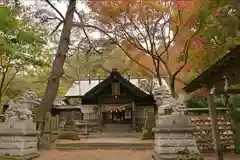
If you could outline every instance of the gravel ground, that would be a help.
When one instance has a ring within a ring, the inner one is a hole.
[[[40,157],[35,160],[80,160],[78,159],[87,160],[152,160],[151,158],[151,154],[152,150],[137,151],[125,150],[117,150],[113,149],[115,150],[81,150],[63,151],[53,150],[47,151],[42,153]],[[223,160],[240,160],[240,155],[229,155]],[[209,154],[205,156],[204,160],[216,160],[216,158],[212,155]]]

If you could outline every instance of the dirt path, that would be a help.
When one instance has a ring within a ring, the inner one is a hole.
[[[85,150],[64,151],[52,150],[51,151],[47,151],[41,154],[41,157],[40,157],[35,160],[80,160],[78,159],[87,160],[151,160],[151,151],[140,151],[120,150],[89,150],[83,151]]]
[[[40,155],[42,156],[36,159],[37,160],[80,160],[78,159],[87,160],[152,160],[151,156],[152,150],[137,151],[129,150],[81,150],[65,151],[51,150],[45,152]],[[240,155],[227,155],[224,160],[240,160]],[[204,160],[216,160],[216,159],[213,155],[209,154],[204,156]]]

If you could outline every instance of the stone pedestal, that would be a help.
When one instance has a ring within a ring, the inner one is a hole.
[[[34,157],[38,156],[37,145],[37,135],[40,133],[35,130],[36,126],[35,125],[32,121],[28,120],[17,120],[13,118],[11,119],[10,120],[6,122],[0,123],[0,155],[5,156],[13,156],[20,157],[26,159],[30,159]]]
[[[152,129],[155,133],[155,143],[153,155],[154,159],[159,160],[174,160],[178,159],[181,156],[180,152],[185,150],[187,149],[192,155],[195,154],[199,154],[199,150],[198,150],[195,138],[193,135],[193,127],[188,123],[190,123],[188,117],[184,115],[162,115],[164,116],[159,116],[157,121],[156,122],[156,128]]]
[[[5,118],[5,122],[0,122],[0,157],[3,156],[10,156],[17,157],[20,159],[31,159],[37,156],[38,156],[37,145],[37,137],[39,133],[36,129],[36,125],[32,120],[31,116],[32,112],[23,106],[25,105],[19,105],[21,106],[15,108],[11,108],[6,111]]]
[[[163,87],[161,87],[156,90],[154,94],[154,98],[158,107],[158,113],[156,121],[156,127],[152,130],[155,134],[155,144],[154,148],[153,157],[156,160],[176,160],[184,156],[191,156],[196,155],[194,160],[201,159],[194,135],[193,136],[194,127],[190,124],[190,120],[188,116],[184,115],[184,111],[185,107],[183,99],[177,99],[173,98],[167,89]],[[173,111],[170,115],[166,115],[166,110],[170,109]],[[182,158],[187,160],[189,158]]]

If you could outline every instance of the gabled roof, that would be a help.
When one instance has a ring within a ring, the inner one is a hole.
[[[97,78],[86,78],[79,81],[75,81],[72,85],[68,90],[66,94],[65,93],[65,97],[79,97],[83,96],[92,89],[104,80],[107,79]],[[147,94],[149,94],[149,92],[143,87],[142,87],[140,82],[142,82],[146,80],[145,78],[138,77],[136,78],[122,77],[132,84],[140,89]],[[157,79],[154,79],[154,88],[155,88],[159,87]],[[165,80],[163,78],[162,80],[162,84],[166,86],[166,88],[169,88]]]
[[[240,57],[240,45],[237,46],[237,47],[233,49],[227,54],[222,58],[206,70],[196,78],[183,88],[186,92],[192,92],[201,88],[205,86],[209,86],[216,85],[223,86],[224,84],[224,77],[227,77],[229,85],[230,84],[231,85],[235,84],[240,83]]]
[[[65,93],[65,97],[73,97],[82,96],[94,87],[98,85],[102,80],[103,82],[103,79],[83,79],[80,81],[75,81],[72,85],[68,90],[66,94]]]
[[[99,84],[94,87],[86,93],[83,95],[86,97],[90,97],[99,93],[106,87],[110,84],[115,80],[119,81],[120,83],[126,87],[137,96],[144,97],[144,96],[148,96],[148,94],[135,85],[130,82],[130,81],[126,79],[122,76],[121,75],[116,69],[113,69],[113,70],[107,78],[99,83]]]

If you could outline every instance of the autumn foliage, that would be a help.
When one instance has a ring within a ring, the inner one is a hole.
[[[154,74],[157,78],[165,77],[173,89],[179,91],[184,85],[182,80],[179,84],[179,80],[184,79],[186,73],[204,66],[205,56],[205,46],[208,42],[203,35],[204,27],[204,23],[212,20],[208,17],[215,17],[220,15],[220,8],[216,6],[210,8],[211,3],[207,0],[143,0],[139,1],[135,0],[105,0],[101,1],[91,0],[88,3],[94,14],[94,18],[98,21],[99,27],[102,27],[106,32],[110,34],[113,38],[129,57],[133,59],[137,63]],[[175,83],[170,81],[174,78]]]

